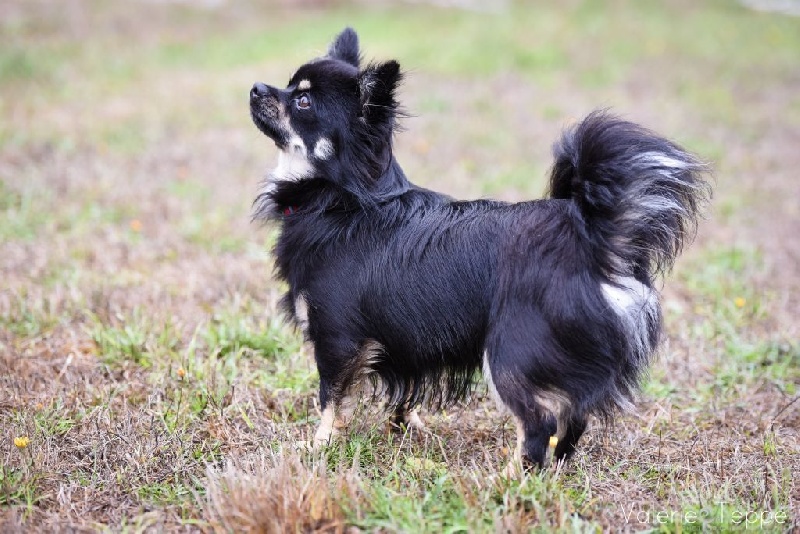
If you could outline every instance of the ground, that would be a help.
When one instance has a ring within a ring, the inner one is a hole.
[[[790,530],[800,525],[800,326],[800,184],[800,18],[754,11],[730,1],[562,3],[461,2],[484,11],[411,2],[132,2],[5,0],[0,7],[0,418],[0,531],[30,531],[415,531],[632,530],[683,531]],[[595,420],[573,462],[514,481],[500,476],[514,443],[513,421],[496,409],[482,386],[466,402],[442,412],[423,411],[430,432],[391,433],[378,406],[364,405],[346,434],[317,455],[295,447],[312,436],[319,417],[315,395],[317,377],[308,349],[275,310],[282,287],[273,279],[270,249],[275,229],[250,223],[250,206],[261,178],[276,160],[276,149],[250,124],[247,95],[253,81],[284,84],[299,63],[324,52],[331,37],[348,23],[359,30],[367,58],[397,58],[409,74],[400,94],[409,115],[397,140],[398,157],[412,181],[463,198],[528,199],[542,195],[552,142],[562,127],[597,107],[608,107],[679,141],[714,166],[714,198],[695,240],[663,282],[666,339],[634,410],[607,426]]]

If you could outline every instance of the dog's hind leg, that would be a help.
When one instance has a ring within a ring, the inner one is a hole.
[[[513,414],[516,428],[516,446],[511,460],[504,470],[505,475],[509,477],[519,475],[522,469],[527,470],[534,468],[544,468],[549,460],[547,455],[550,438],[556,434],[557,425],[555,417],[550,414],[533,409],[522,415]]]
[[[559,431],[559,440],[554,452],[554,455],[557,460],[565,460],[570,458],[575,451],[576,445],[583,434],[587,427],[587,419],[585,415],[572,414],[567,418],[565,427],[563,430],[563,436]]]
[[[520,458],[523,468],[535,467],[542,468],[546,466],[548,461],[547,454],[550,438],[557,434],[557,421],[555,416],[538,406],[534,405],[527,405],[523,414],[517,415],[517,419],[522,429],[518,428],[518,434],[523,434],[523,441],[521,445]]]
[[[484,356],[483,370],[485,379],[496,401],[504,408],[511,412],[514,417],[516,428],[517,443],[512,463],[506,470],[507,474],[517,473],[519,467],[544,467],[548,461],[547,452],[551,437],[559,434],[559,417],[563,410],[562,406],[549,406],[550,402],[543,402],[544,397],[536,392],[524,377],[515,372],[510,372],[492,358],[488,352]]]

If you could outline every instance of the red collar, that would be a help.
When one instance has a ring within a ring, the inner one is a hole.
[[[297,212],[298,208],[297,206],[288,206],[283,209],[283,213],[284,217],[287,217]]]

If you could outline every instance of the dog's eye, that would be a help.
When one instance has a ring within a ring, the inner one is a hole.
[[[311,108],[311,101],[308,95],[302,94],[296,101],[296,105],[298,109],[305,110]]]

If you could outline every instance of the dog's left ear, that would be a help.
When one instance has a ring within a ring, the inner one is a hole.
[[[398,61],[391,60],[385,63],[370,65],[359,74],[359,87],[362,116],[367,123],[378,123],[396,117],[398,104],[395,98],[395,91],[402,77]]]
[[[351,28],[347,27],[339,34],[330,46],[328,52],[328,56],[334,59],[344,61],[358,68],[360,61],[360,54],[358,37],[355,31]]]

